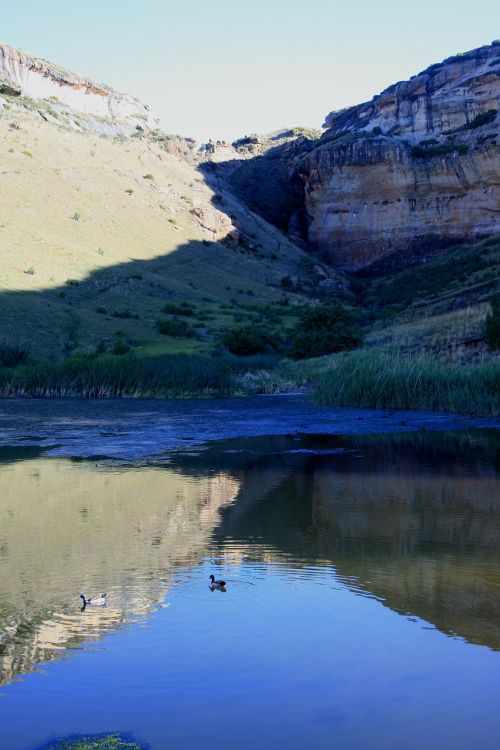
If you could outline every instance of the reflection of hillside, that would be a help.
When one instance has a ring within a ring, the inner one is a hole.
[[[107,629],[145,615],[163,598],[175,565],[195,565],[203,554],[221,507],[232,502],[237,490],[237,482],[221,473],[201,479],[187,479],[164,469],[127,469],[121,472],[98,469],[86,463],[42,459],[1,466],[0,471],[0,681],[9,681],[18,673],[30,671],[39,661],[56,656],[61,649],[98,636]],[[102,589],[109,591],[109,605],[104,609],[80,611],[78,597],[81,591],[91,594]]]
[[[225,511],[219,532],[243,543],[259,537],[265,544],[265,555],[269,558],[269,547],[292,556],[298,565],[332,562],[340,576],[379,598],[396,611],[416,614],[448,633],[456,633],[471,641],[500,649],[500,489],[493,465],[497,441],[494,435],[468,442],[463,436],[427,436],[415,446],[406,438],[399,446],[393,437],[380,440],[380,447],[368,439],[366,446],[355,440],[356,452],[317,455],[286,452],[312,446],[310,437],[300,442],[279,438],[274,455],[247,454],[248,470],[244,467],[244,452],[226,457],[225,471],[236,460],[234,472],[241,484],[237,502]],[[255,491],[254,475],[258,463],[261,477],[273,476],[269,487]],[[256,547],[248,551],[258,557],[262,548]]]

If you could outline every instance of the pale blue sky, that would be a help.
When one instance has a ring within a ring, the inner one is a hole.
[[[500,35],[500,2],[496,0],[422,0],[413,4],[391,0],[247,0],[79,0],[25,0],[21,3],[2,3],[1,41],[26,50],[140,98],[160,117],[164,129],[208,141],[209,137],[231,139],[252,132],[268,132],[283,126],[302,125],[320,127],[327,112],[364,101],[391,83],[407,77],[448,56],[488,43]]]

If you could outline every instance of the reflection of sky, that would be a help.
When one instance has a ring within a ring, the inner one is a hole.
[[[405,748],[495,749],[500,723],[496,706],[500,681],[500,652],[493,650],[498,642],[498,539],[500,515],[493,463],[498,444],[494,431],[434,432],[349,438],[342,436],[256,438],[212,444],[199,454],[175,455],[167,467],[95,467],[94,462],[40,459],[3,464],[0,470],[0,540],[8,542],[0,559],[0,606],[8,603],[21,627],[11,650],[27,672],[48,655],[36,653],[43,634],[69,658],[44,663],[35,671],[0,689],[0,748],[29,750],[50,736],[121,730],[151,743],[152,750],[171,748],[292,748],[401,750]],[[88,595],[91,581],[105,580],[111,606],[82,613],[73,604],[84,569]],[[227,594],[208,590],[209,573],[228,580]],[[460,633],[479,646],[443,633]]]
[[[52,733],[99,732],[117,728],[133,731],[138,738],[149,741],[153,750],[167,747],[188,748],[325,748],[392,750],[449,747],[459,750],[495,748],[500,727],[498,696],[500,688],[500,655],[426,628],[424,623],[399,616],[372,598],[357,596],[340,585],[329,569],[298,577],[270,566],[241,565],[231,579],[227,594],[208,591],[209,563],[195,572],[188,585],[175,588],[170,595],[170,608],[159,610],[145,626],[104,638],[102,650],[78,652],[70,660],[49,665],[45,674],[32,674],[8,689],[0,700],[4,745],[11,750],[24,750]]]

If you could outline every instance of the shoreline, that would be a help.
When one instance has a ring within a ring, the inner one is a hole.
[[[0,399],[0,456],[5,460],[15,460],[39,455],[80,459],[133,461],[167,461],[170,454],[182,451],[198,450],[206,444],[219,440],[276,435],[349,435],[390,434],[426,431],[453,431],[473,429],[487,429],[500,430],[500,417],[471,417],[437,412],[363,409],[322,406],[314,403],[303,394],[280,394],[210,399],[88,399],[76,398]]]

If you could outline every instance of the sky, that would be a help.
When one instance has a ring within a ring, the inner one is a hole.
[[[21,3],[2,1],[0,41],[33,53],[69,69],[138,97],[159,117],[164,131],[196,138],[200,142],[215,139],[231,140],[254,132],[262,133],[298,125],[320,128],[329,111],[366,101],[390,84],[406,78],[447,57],[491,42],[500,36],[500,2],[496,0],[420,0],[416,4],[394,0],[138,0],[25,0]]]

